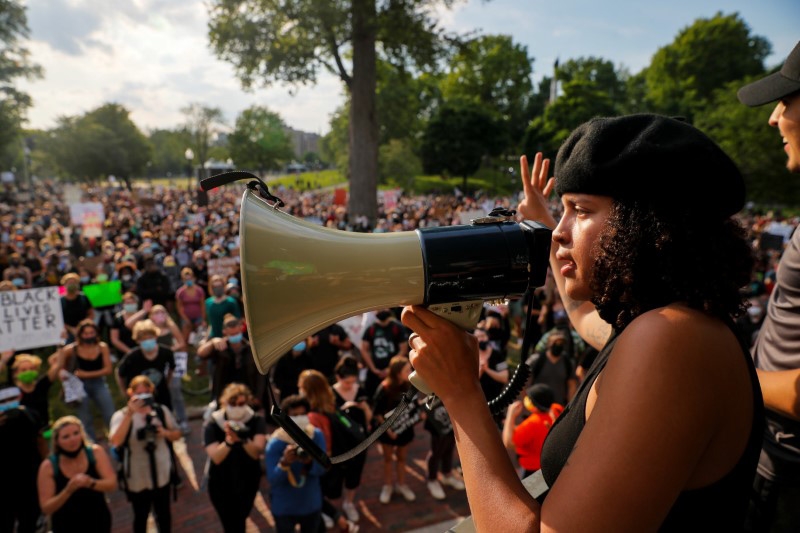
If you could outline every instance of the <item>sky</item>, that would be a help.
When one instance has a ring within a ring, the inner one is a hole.
[[[322,134],[328,132],[330,115],[345,100],[341,82],[330,74],[323,74],[316,85],[291,88],[280,84],[244,92],[230,65],[217,58],[209,48],[207,0],[26,0],[31,38],[28,45],[33,61],[44,67],[44,79],[19,84],[34,98],[28,125],[35,128],[52,128],[59,116],[81,114],[110,101],[122,104],[131,111],[131,118],[144,130],[179,127],[183,120],[180,109],[193,101],[221,108],[230,127],[241,110],[257,103],[278,112],[290,127]],[[436,8],[441,26],[458,33],[510,34],[515,42],[525,45],[533,59],[534,81],[552,73],[553,61],[592,55],[608,59],[634,73],[647,66],[654,51],[672,41],[679,30],[701,17],[738,12],[756,35],[768,38],[774,51],[766,60],[768,67],[781,63],[800,38],[800,0],[676,0],[657,2],[634,0],[460,0],[452,9]]]

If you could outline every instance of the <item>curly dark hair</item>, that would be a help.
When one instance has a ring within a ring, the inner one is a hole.
[[[746,308],[739,289],[749,282],[753,264],[752,251],[745,238],[746,231],[733,219],[718,221],[698,220],[677,210],[671,211],[633,200],[615,200],[605,227],[595,247],[594,271],[591,286],[594,295],[592,300],[602,318],[620,331],[643,312],[677,302],[686,302],[689,307],[700,310],[723,319],[739,316]]]

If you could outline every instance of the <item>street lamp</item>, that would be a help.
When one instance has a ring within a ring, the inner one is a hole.
[[[191,180],[193,172],[193,166],[192,162],[194,158],[194,151],[190,148],[186,148],[184,155],[187,160],[188,164],[188,188],[191,189]]]

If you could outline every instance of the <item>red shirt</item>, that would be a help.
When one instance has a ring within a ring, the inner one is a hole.
[[[535,471],[540,469],[540,457],[543,443],[547,434],[552,426],[554,420],[564,408],[558,404],[553,404],[551,407],[554,417],[552,419],[549,413],[534,412],[518,426],[514,430],[512,439],[519,461],[520,466],[529,471]]]

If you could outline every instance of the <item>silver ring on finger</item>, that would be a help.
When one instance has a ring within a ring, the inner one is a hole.
[[[408,342],[407,340],[410,349],[413,350],[415,349],[413,345],[413,340],[416,340],[414,339],[419,338],[419,335],[416,333],[412,333],[409,337]]]

